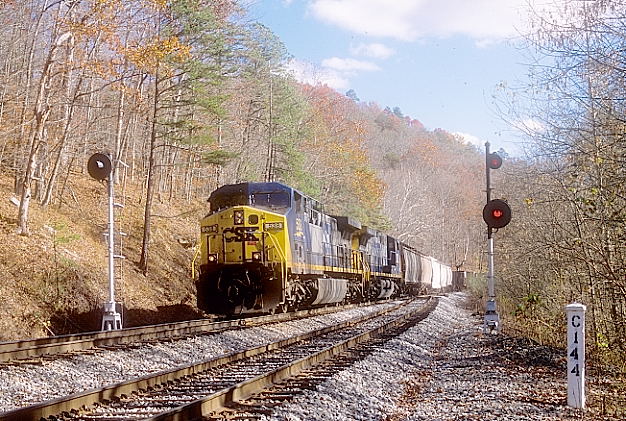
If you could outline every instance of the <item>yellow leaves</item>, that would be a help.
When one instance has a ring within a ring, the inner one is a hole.
[[[354,172],[351,182],[353,190],[360,201],[367,204],[373,208],[377,206],[382,199],[384,192],[384,185],[372,170],[362,167],[364,168],[357,168]]]
[[[122,0],[93,0],[93,11],[96,13],[110,16],[123,5]]]
[[[164,9],[167,5],[169,1],[170,0],[144,0],[147,4],[156,8],[157,9]]]
[[[534,201],[534,199],[532,198],[525,198],[524,201],[528,208],[529,208],[533,205]]]
[[[313,122],[311,141],[307,146],[308,151],[316,156],[315,161],[317,166],[324,169],[324,174],[333,174],[332,183],[341,185],[346,187],[343,194],[350,196],[349,200],[362,209],[367,209],[373,212],[378,208],[384,193],[384,185],[373,170],[367,154],[367,149],[365,143],[370,131],[370,126],[367,119],[360,114],[358,108],[353,101],[339,94],[327,87],[304,85],[303,90],[310,102]]]
[[[110,62],[91,60],[93,61],[87,61],[82,63],[81,67],[89,71],[93,74],[105,80],[110,80],[119,77],[118,73],[115,69]]]
[[[89,39],[99,39],[103,41],[114,42],[118,41],[116,31],[118,28],[110,22],[104,23],[101,21],[82,21],[62,21],[64,27],[68,29],[79,42],[88,42]]]
[[[158,68],[162,68],[165,72],[173,63],[183,63],[191,57],[191,46],[183,43],[176,37],[155,40],[144,45],[126,49],[125,53],[128,59],[138,67],[154,73]]]
[[[116,39],[119,28],[122,21],[119,17],[124,7],[123,0],[93,0],[89,8],[85,10],[83,14],[72,15],[66,18],[59,18],[60,23],[69,29],[77,39],[91,39],[107,40]]]

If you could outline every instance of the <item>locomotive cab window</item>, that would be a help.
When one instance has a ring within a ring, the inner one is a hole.
[[[313,199],[307,198],[306,203],[305,201],[306,212],[308,219],[308,223],[318,226],[322,227],[322,219],[321,214],[323,211],[321,204]]]
[[[210,199],[210,205],[212,213],[227,208],[236,206],[247,205],[249,204],[249,198],[243,193],[237,193],[239,194],[234,194],[212,195]]]
[[[273,210],[284,211],[288,209],[291,205],[290,196],[288,192],[282,191],[277,192],[258,192],[251,194],[250,199],[251,205],[259,207],[267,208]]]
[[[294,198],[296,206],[296,211],[300,213],[303,213],[304,211],[304,201],[303,196],[299,193],[295,191],[294,192]]]
[[[309,215],[309,223],[310,223],[317,226],[321,226],[321,218],[319,212],[318,212],[315,210],[310,210]]]

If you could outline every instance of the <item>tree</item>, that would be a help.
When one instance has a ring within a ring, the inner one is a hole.
[[[355,102],[359,102],[360,100],[357,95],[355,91],[352,89],[351,89],[347,91],[345,95],[349,98]]]
[[[624,165],[626,152],[624,132],[624,105],[626,64],[623,57],[625,33],[622,23],[626,17],[626,4],[622,2],[600,2],[564,2],[558,11],[549,16],[536,14],[534,31],[529,37],[529,51],[534,52],[536,66],[531,67],[532,85],[529,91],[533,107],[527,112],[537,123],[528,132],[535,148],[534,161],[521,175],[514,177],[505,185],[516,188],[508,193],[519,202],[515,217],[534,235],[528,236],[525,232],[507,228],[506,241],[511,260],[506,260],[505,273],[525,286],[522,290],[509,284],[508,299],[512,306],[519,305],[528,294],[537,294],[545,305],[536,316],[547,322],[531,326],[531,333],[550,341],[561,328],[560,316],[563,305],[574,300],[586,303],[589,307],[589,323],[596,352],[600,355],[626,360],[626,344],[622,339],[626,333],[626,274],[625,259],[626,213]],[[527,263],[523,268],[516,267],[518,258]],[[543,192],[530,187],[541,185]],[[509,119],[513,121],[517,117],[511,112]]]
[[[307,151],[308,169],[319,181],[321,189],[319,198],[325,203],[329,204],[330,213],[350,215],[356,217],[366,224],[382,228],[388,223],[381,213],[382,198],[384,187],[380,179],[372,167],[365,146],[370,126],[360,111],[357,104],[345,96],[339,94],[327,87],[305,85],[303,89],[310,105],[310,123],[311,132],[307,141],[303,146]]]
[[[43,144],[46,140],[46,126],[52,109],[49,104],[52,93],[51,88],[58,57],[58,51],[62,45],[73,40],[71,31],[60,32],[52,31],[48,52],[43,64],[33,111],[34,120],[28,144],[27,162],[23,177],[19,185],[19,191],[21,191],[20,203],[18,213],[18,233],[22,235],[29,235],[28,216],[32,191],[32,183],[37,165],[38,154]],[[70,5],[65,14],[70,13],[73,6]]]
[[[148,158],[143,242],[139,267],[145,274],[148,269],[149,246],[151,237],[152,213],[151,209],[156,187],[157,148],[178,147],[170,142],[184,139],[188,142],[197,143],[205,143],[208,136],[204,132],[206,128],[196,117],[200,108],[206,110],[217,106],[204,91],[198,88],[200,82],[210,83],[215,74],[210,72],[206,63],[208,59],[206,47],[207,33],[214,33],[216,21],[212,9],[206,7],[203,1],[189,0],[179,0],[172,3],[168,9],[156,3],[154,17],[156,25],[156,32],[150,41],[129,51],[128,55],[137,66],[143,68],[153,79],[150,138],[148,145]]]

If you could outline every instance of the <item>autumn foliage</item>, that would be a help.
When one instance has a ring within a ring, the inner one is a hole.
[[[367,226],[379,227],[445,262],[478,270],[479,205],[480,159],[478,152],[443,130],[428,131],[417,119],[372,103],[365,103],[325,86],[300,84],[285,71],[290,57],[281,40],[266,27],[250,20],[240,3],[230,0],[94,0],[75,2],[26,1],[0,3],[0,48],[4,61],[0,71],[0,165],[3,174],[11,179],[13,197],[21,204],[7,224],[25,236],[31,234],[29,204],[41,211],[79,201],[73,179],[86,177],[85,165],[92,152],[106,152],[113,158],[115,186],[124,192],[130,186],[135,196],[120,193],[121,199],[142,207],[142,220],[127,228],[133,244],[142,244],[140,250],[133,250],[126,264],[147,277],[151,272],[149,249],[159,236],[160,206],[170,204],[204,210],[206,196],[219,185],[249,181],[281,181],[321,200],[327,213],[353,216]],[[34,233],[42,228],[35,223]]]

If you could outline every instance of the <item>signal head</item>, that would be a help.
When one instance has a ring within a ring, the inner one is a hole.
[[[490,228],[502,228],[510,222],[511,218],[511,210],[508,204],[504,201],[500,199],[495,199],[488,202],[483,209],[483,218],[489,227]]]
[[[493,169],[497,169],[501,167],[502,163],[502,159],[498,154],[494,152],[487,155],[487,164],[488,168]]]
[[[111,172],[112,168],[112,164],[110,159],[107,155],[100,153],[96,153],[89,158],[88,163],[88,172],[90,176],[97,180],[103,180],[107,178]]]

